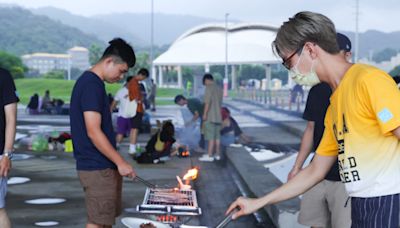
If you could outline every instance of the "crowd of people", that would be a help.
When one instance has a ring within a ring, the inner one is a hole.
[[[45,114],[64,114],[63,111],[63,106],[65,102],[61,99],[59,99],[55,98],[51,99],[49,90],[46,90],[44,95],[41,99],[37,93],[33,95],[32,95],[27,106],[27,111],[30,115]]]
[[[400,189],[400,106],[400,92],[394,80],[385,72],[369,65],[353,63],[349,60],[351,44],[347,37],[336,32],[333,22],[324,15],[311,12],[298,12],[281,26],[273,43],[274,50],[297,83],[301,85],[313,86],[309,94],[303,118],[308,122],[295,163],[288,176],[288,181],[277,189],[259,198],[240,197],[230,205],[226,213],[239,209],[233,215],[234,219],[244,215],[253,213],[262,207],[280,202],[303,194],[299,222],[311,227],[349,227],[358,228],[381,227],[399,227]],[[122,80],[125,74],[135,65],[136,57],[132,47],[122,39],[116,38],[110,42],[99,61],[89,70],[84,72],[76,82],[71,96],[70,113],[71,132],[78,175],[84,194],[87,213],[87,228],[111,227],[121,212],[122,177],[134,178],[136,174],[131,164],[117,151],[123,136],[129,134],[130,139],[129,154],[137,154],[137,138],[145,109],[145,96],[140,82],[149,77],[148,69],[140,69],[136,75],[126,79],[126,83],[111,101],[105,89],[105,82],[112,83]],[[240,129],[236,120],[231,116],[228,108],[222,106],[222,92],[211,74],[204,74],[205,95],[203,101],[178,95],[174,102],[181,106],[186,105],[194,116],[189,122],[201,121],[201,129],[207,152],[199,161],[210,162],[221,159],[220,144],[229,145],[239,138],[245,141],[250,140]],[[11,166],[16,125],[16,105],[19,100],[13,80],[8,71],[0,69],[0,146],[1,150],[0,173],[0,227],[9,228],[10,222],[5,210],[5,198],[7,186],[7,176]],[[155,160],[168,155],[173,151],[175,128],[171,122],[166,122],[150,139],[146,147],[146,152],[135,158],[142,161]],[[118,103],[119,107],[117,126],[117,135],[115,137],[111,114]],[[43,110],[49,110],[50,96],[49,92],[42,99]],[[307,167],[303,167],[305,159],[312,151],[316,151],[313,160]],[[38,94],[34,94],[29,110],[39,106]],[[148,95],[155,111],[154,101],[156,93]]]

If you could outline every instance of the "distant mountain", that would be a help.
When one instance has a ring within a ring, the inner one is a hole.
[[[52,7],[43,7],[36,9],[29,9],[35,14],[40,15],[44,15],[52,19],[60,22],[67,25],[77,28],[83,32],[90,34],[97,37],[103,41],[107,42],[116,37],[121,37],[123,38],[135,46],[145,46],[145,41],[140,38],[132,33],[130,29],[126,29],[125,27],[118,24],[109,23],[104,20],[76,15],[64,10]]]
[[[378,52],[384,49],[389,48],[397,50],[400,50],[400,31],[393,32],[389,33],[385,33],[380,31],[374,30],[369,30],[359,34],[359,52],[360,50],[359,56],[364,57],[369,57],[370,53],[373,54]],[[343,33],[347,35],[351,39],[352,44],[355,44],[355,33],[353,32],[344,31]],[[354,45],[353,46],[353,52],[354,50]]]
[[[41,40],[52,41],[57,36],[57,40],[65,40],[60,45],[56,45],[50,42],[40,42],[43,47],[38,48],[41,50],[48,50],[55,49],[55,45],[59,50],[73,43],[91,43],[96,40],[104,45],[106,41],[118,36],[123,37],[132,44],[136,50],[144,50],[148,51],[150,43],[150,14],[146,13],[118,13],[99,15],[88,17],[80,16],[72,14],[67,11],[52,7],[47,7],[36,9],[30,9],[35,15],[25,10],[13,8],[9,5],[4,5],[0,4],[0,22],[2,26],[0,26],[0,49],[13,50],[17,53],[23,53],[34,49],[31,44],[37,49],[36,43]],[[196,26],[207,23],[216,23],[224,21],[210,18],[206,18],[187,15],[177,15],[154,13],[154,39],[155,45],[162,46],[169,45],[184,32]],[[396,32],[386,33],[374,30],[370,30],[359,34],[359,57],[368,57],[370,53],[376,53],[384,49],[388,48],[400,50],[400,31]],[[354,45],[354,33],[349,31],[343,31],[344,34],[348,35]],[[39,26],[31,21],[40,20]],[[36,34],[34,40],[31,36],[32,32]],[[18,40],[18,45],[15,44],[14,40]],[[24,40],[24,49],[21,45]],[[45,15],[45,17],[37,15]]]
[[[36,52],[65,53],[70,48],[77,45],[89,48],[93,44],[104,46],[104,42],[99,40],[95,36],[86,34],[76,28],[74,28],[52,20],[45,16],[35,15],[28,10],[17,7],[0,7],[0,50],[2,50],[18,55]]]
[[[217,19],[199,17],[187,15],[176,15],[156,13],[154,15],[154,43],[160,46],[170,44],[182,34],[189,29],[202,24],[209,23],[222,22],[222,20],[215,20]],[[144,40],[148,46],[151,41],[151,15],[147,13],[112,13],[114,14],[98,15],[93,18],[122,27]]]

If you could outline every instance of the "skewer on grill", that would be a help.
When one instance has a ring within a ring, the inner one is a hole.
[[[228,223],[232,221],[232,217],[234,213],[238,212],[240,209],[241,208],[238,207],[234,208],[220,223],[214,228],[221,228],[225,227]]]
[[[143,179],[138,176],[137,176],[134,178],[138,180],[148,187],[153,189],[156,188],[156,185],[153,184]]]

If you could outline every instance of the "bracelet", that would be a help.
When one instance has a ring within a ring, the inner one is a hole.
[[[11,160],[13,156],[13,150],[6,150],[3,152],[3,156],[6,157],[7,157]]]

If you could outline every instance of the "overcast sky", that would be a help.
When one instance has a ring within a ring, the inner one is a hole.
[[[246,0],[154,0],[154,6],[155,12],[170,14],[192,15],[211,18],[223,19],[226,12],[230,13],[231,18],[247,22],[251,21],[264,22],[269,24],[278,26],[289,17],[300,11],[306,10],[318,12],[324,14],[334,21],[338,30],[343,30],[350,31],[355,30],[356,0]],[[118,12],[130,12],[143,13],[150,12],[151,0],[0,0],[0,3],[11,3],[20,5],[29,8],[34,8],[46,6],[51,6],[64,9],[72,13],[87,16],[99,14],[106,14]],[[360,17],[359,28],[361,32],[370,29],[380,30],[385,32],[400,31],[400,25],[398,16],[400,11],[400,0],[359,0]]]

